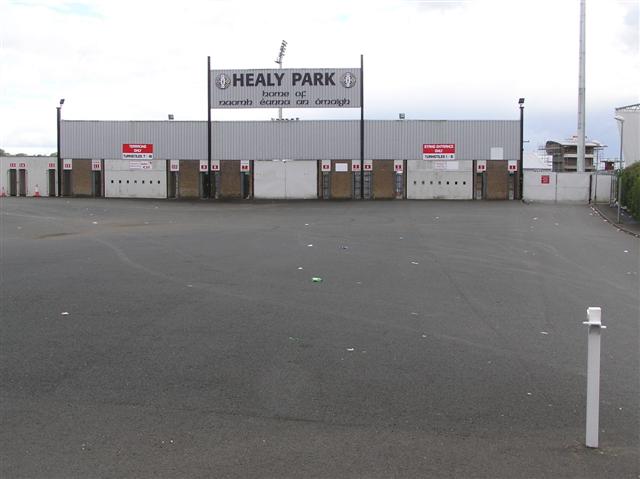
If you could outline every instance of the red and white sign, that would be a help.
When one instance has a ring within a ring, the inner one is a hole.
[[[541,175],[541,184],[550,184],[550,175]]]
[[[48,165],[48,169],[56,169],[56,163],[54,162],[49,162]]]
[[[477,160],[476,163],[476,172],[478,173],[482,173],[486,171],[487,167],[487,161],[485,160]]]
[[[364,159],[364,171],[372,171],[373,169],[373,160],[369,159],[369,160]]]
[[[353,172],[359,172],[361,171],[361,167],[360,160],[352,160],[351,168]]]
[[[199,160],[199,171],[201,172],[205,172],[205,174],[208,170],[208,160]]]
[[[21,169],[26,169],[26,163],[22,162],[20,164],[19,162],[18,168]]]
[[[423,144],[423,160],[455,160],[456,154],[456,148],[455,144]]]
[[[15,162],[10,162],[9,164],[9,168],[12,169],[16,169],[17,167],[17,163]]]
[[[321,171],[324,172],[330,172],[331,170],[331,160],[321,160]]]
[[[122,144],[122,159],[130,159],[153,160],[153,144]]]
[[[220,160],[212,160],[211,163],[211,171],[220,171]]]
[[[179,170],[179,160],[170,160],[170,171],[173,172],[178,172]]]
[[[67,159],[63,160],[63,170],[72,170],[72,160],[70,159]]]
[[[91,164],[92,170],[93,171],[101,171],[102,169],[102,164],[101,160],[92,160]]]
[[[511,174],[511,172],[515,172],[518,170],[517,161],[518,160],[508,160],[508,170]]]
[[[250,170],[250,161],[248,160],[241,160],[240,163],[240,171],[243,172],[249,172]]]
[[[394,160],[394,171],[399,174],[402,174],[403,172],[403,160]]]

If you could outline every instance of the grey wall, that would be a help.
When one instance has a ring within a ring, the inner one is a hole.
[[[261,160],[282,159],[358,159],[360,155],[360,123],[356,120],[281,121],[212,122],[212,158]],[[422,143],[455,143],[457,160],[489,159],[491,147],[504,147],[504,159],[517,159],[519,155],[519,121],[497,121],[367,120],[365,124],[365,159],[422,159]],[[122,143],[153,143],[155,159],[207,159],[206,122],[187,122],[165,121],[157,122],[62,121],[62,158],[93,158],[120,159]]]
[[[154,144],[154,159],[207,159],[206,134],[206,122],[196,121],[65,121],[61,121],[61,157],[66,158],[121,159],[122,153],[122,144],[150,143]]]

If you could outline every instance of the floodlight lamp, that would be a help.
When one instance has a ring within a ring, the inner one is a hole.
[[[624,123],[625,120],[624,117],[617,115],[613,117],[617,121],[621,121],[619,122]]]
[[[65,100],[66,99],[62,98],[59,103],[61,106],[64,104]]]
[[[168,114],[168,120],[174,120],[174,115],[172,114]]]
[[[525,100],[525,98],[519,98],[518,102],[520,105],[524,104]]]

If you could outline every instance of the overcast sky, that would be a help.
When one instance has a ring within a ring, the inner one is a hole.
[[[365,90],[365,119],[396,119],[401,111],[410,119],[519,119],[518,97],[525,97],[525,149],[534,150],[548,139],[562,139],[576,133],[577,117],[579,0],[501,0],[269,1],[184,0],[172,2],[101,0],[74,1],[0,0],[0,147],[12,153],[50,153],[56,150],[56,105],[64,97],[63,118],[78,120],[165,120],[170,112],[179,120],[206,120],[206,58],[210,54],[213,68],[272,68],[282,39],[289,42],[283,67],[359,67],[360,54],[364,54]],[[640,102],[640,0],[587,0],[587,135],[609,145],[605,157],[618,156],[618,133],[614,119],[614,107]],[[359,118],[359,110],[287,109],[283,115],[304,118]],[[277,115],[276,110],[257,109],[236,111],[213,110],[214,120],[268,119]]]

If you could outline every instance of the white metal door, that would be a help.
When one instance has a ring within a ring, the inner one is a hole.
[[[254,161],[254,198],[259,199],[286,199],[285,181],[285,163],[281,160],[274,160],[272,161]]]
[[[133,165],[127,160],[105,160],[105,197],[138,198],[167,198],[166,173],[166,160],[150,160],[151,165],[151,169],[132,169],[131,166],[138,167],[138,163]]]
[[[285,190],[286,198],[291,199],[317,199],[317,165],[316,161],[297,161],[285,160]]]
[[[473,187],[473,173],[471,169],[472,162],[460,161],[453,165],[458,169],[436,169],[433,161],[416,160],[407,162],[407,199],[451,199],[468,200],[472,199]]]

